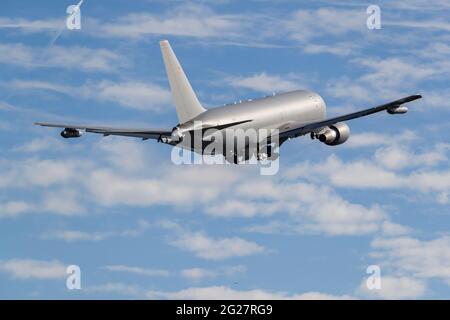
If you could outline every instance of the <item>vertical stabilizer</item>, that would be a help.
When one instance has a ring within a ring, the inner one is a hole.
[[[202,107],[193,90],[182,68],[169,43],[166,39],[160,42],[160,45],[167,74],[178,117],[180,123],[184,123],[192,119],[206,110]]]

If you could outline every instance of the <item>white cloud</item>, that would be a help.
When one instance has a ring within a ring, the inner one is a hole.
[[[216,12],[209,6],[191,3],[176,5],[162,13],[142,12],[127,13],[111,21],[102,21],[90,18],[85,18],[83,27],[84,33],[94,37],[124,38],[136,40],[157,36],[167,35],[205,39],[218,39],[226,43],[245,45],[251,45],[259,40],[270,39],[279,39],[281,35],[287,35],[291,39],[303,41],[325,35],[339,36],[352,32],[360,33],[367,31],[365,10],[323,8],[316,10],[298,10],[290,14],[269,14],[256,11],[224,14]],[[64,20],[53,19],[35,20],[16,18],[0,17],[0,28],[18,29],[23,32],[39,32],[52,33],[64,27]],[[318,25],[316,21],[322,21]]]
[[[450,25],[447,21],[439,20],[426,20],[420,21],[414,20],[416,21],[410,20],[405,20],[397,21],[399,20],[395,21],[388,21],[384,23],[385,25],[390,26],[397,26],[407,28],[426,29],[430,29],[446,31],[450,31]]]
[[[16,205],[9,209],[14,211],[14,215],[36,212],[46,212],[63,215],[72,215],[79,214],[84,212],[84,208],[80,202],[78,189],[73,187],[73,182],[78,180],[76,171],[82,169],[85,163],[76,163],[69,161],[39,160],[35,158],[28,158],[22,161],[6,162],[0,169],[1,174],[0,181],[0,189],[15,190],[37,190],[41,195],[41,200],[26,204],[22,203],[18,206]],[[47,189],[51,187],[56,187],[53,190]]]
[[[40,236],[41,239],[50,239],[63,240],[68,242],[83,241],[100,241],[109,238],[112,234],[105,232],[106,233],[98,232],[86,232],[75,230],[58,230],[60,231],[48,232]]]
[[[397,170],[409,167],[421,166],[422,167],[433,166],[437,164],[448,160],[446,153],[450,146],[442,145],[443,144],[435,146],[434,150],[430,150],[423,153],[414,153],[408,147],[399,145],[393,146],[393,145],[376,150],[374,157],[374,161],[389,169]]]
[[[35,58],[32,49],[22,44],[8,44],[2,43],[4,44],[0,44],[0,62],[6,64],[19,65],[28,67],[32,66]]]
[[[333,54],[337,56],[345,56],[354,55],[355,51],[359,49],[359,46],[353,43],[349,42],[341,42],[339,43],[333,43],[332,45],[316,44],[311,43],[304,46],[303,49],[305,53],[314,54],[326,53]]]
[[[35,138],[28,142],[22,145],[13,148],[14,151],[22,152],[27,153],[36,153],[44,151],[58,151],[64,149],[65,145],[61,141],[61,140],[54,137],[38,137],[40,138]]]
[[[438,191],[441,203],[450,186],[447,177],[440,172],[424,171],[414,172],[407,176],[367,161],[344,162],[335,156],[331,156],[323,162],[312,165],[306,162],[286,170],[279,179],[255,176],[250,168],[223,166],[186,166],[182,167],[159,165],[156,171],[144,165],[148,156],[144,145],[122,139],[115,139],[95,147],[96,159],[109,161],[114,167],[94,164],[76,155],[76,161],[27,160],[17,164],[0,179],[0,186],[13,186],[17,188],[31,188],[35,186],[58,187],[58,191],[47,193],[43,198],[48,205],[40,206],[50,212],[71,214],[82,213],[84,208],[77,207],[81,198],[108,207],[118,205],[137,206],[170,205],[185,212],[199,206],[209,215],[225,217],[237,216],[242,217],[273,216],[274,220],[267,223],[248,227],[247,231],[310,233],[334,235],[356,235],[369,234],[381,231],[385,233],[406,233],[402,226],[396,226],[382,208],[376,204],[365,206],[345,200],[334,191],[332,186],[355,188],[419,188],[422,192]],[[215,238],[200,232],[185,232],[172,243],[203,258],[216,259],[259,252],[263,248],[256,244],[239,238]],[[419,160],[416,166],[431,165],[438,157],[421,157],[428,160]],[[414,141],[414,137],[407,133],[402,133],[400,141]],[[324,185],[318,186],[314,182],[323,181],[324,177],[329,179],[331,186]],[[129,157],[123,160],[116,155],[125,150]],[[312,182],[296,182],[299,176]],[[54,195],[53,201],[46,201],[47,194]],[[72,191],[63,196],[60,192],[66,192],[69,184]],[[225,250],[214,250],[223,246],[233,249]],[[280,224],[281,216],[289,220]],[[242,245],[242,252],[233,248]],[[377,137],[374,143],[381,143]]]
[[[414,132],[409,130],[404,131],[394,135],[386,134],[378,132],[365,132],[352,134],[350,139],[346,143],[341,146],[347,148],[357,148],[379,146],[385,146],[407,144],[418,140],[419,138]]]
[[[305,162],[286,171],[286,177],[293,179],[301,177],[311,181],[317,181],[325,176],[331,184],[338,187],[359,188],[391,189],[402,188],[417,190],[424,193],[430,193],[434,191],[445,193],[450,190],[450,171],[443,169],[434,169],[428,168],[447,161],[448,145],[439,143],[424,152],[413,152],[406,144],[400,145],[394,143],[375,151],[375,156],[368,160],[364,159],[358,160],[344,161],[333,154],[322,162],[312,164]],[[404,171],[416,167],[421,170]]]
[[[208,269],[196,267],[192,268],[184,269],[180,271],[180,276],[195,282],[205,279],[213,278],[217,277],[222,276],[234,277],[238,275],[246,272],[247,268],[242,265],[238,265],[234,266],[227,266],[211,270],[212,269]]]
[[[153,168],[144,174],[143,171],[137,178],[128,174],[122,174],[116,171],[105,169],[97,169],[90,172],[89,178],[86,182],[87,186],[95,200],[101,204],[108,206],[123,204],[135,206],[149,206],[157,204],[168,204],[176,206],[181,206],[186,209],[197,204],[207,203],[217,197],[224,189],[228,185],[234,182],[238,177],[238,172],[232,172],[219,167],[201,167],[197,166],[169,167],[161,166],[157,172]],[[170,192],[161,192],[161,190],[170,190]],[[97,188],[100,184],[104,188]],[[222,182],[217,184],[218,179]]]
[[[217,197],[226,186],[238,179],[238,173],[218,167],[173,167],[160,165],[156,171],[154,166],[150,167],[144,166],[143,170],[131,171],[122,169],[123,162],[116,159],[118,149],[113,146],[114,143],[130,150],[137,150],[135,159],[129,159],[125,161],[132,166],[137,163],[144,163],[149,155],[144,144],[139,149],[135,142],[118,139],[103,148],[95,148],[94,153],[98,155],[96,163],[82,157],[76,152],[72,155],[70,148],[66,151],[69,161],[43,160],[35,158],[28,158],[24,160],[8,161],[1,162],[0,173],[0,188],[7,188],[11,190],[34,190],[43,197],[42,203],[36,202],[35,209],[39,211],[50,210],[56,213],[58,208],[67,214],[83,212],[83,200],[93,201],[101,205],[108,206],[119,204],[135,206],[149,206],[157,204],[168,204],[181,207],[185,210],[192,209],[185,204],[195,205],[199,203],[206,203]],[[106,160],[118,167],[105,166],[101,164],[101,160]],[[161,190],[171,190],[171,192],[161,192]],[[220,178],[221,184],[215,182]],[[226,171],[227,175],[222,179]]]
[[[137,267],[122,265],[107,265],[109,266],[104,266],[102,269],[114,272],[119,272],[130,273],[144,276],[155,277],[166,277],[170,275],[170,272],[166,270],[158,269],[154,269]]]
[[[426,290],[426,284],[422,281],[413,278],[407,277],[401,277],[383,276],[382,274],[381,281],[381,288],[377,289],[369,290],[367,287],[365,278],[362,282],[358,291],[364,295],[370,298],[377,298],[393,300],[400,299],[412,299],[419,298],[425,294]]]
[[[342,161],[336,157],[331,156],[322,164],[331,166],[326,168],[327,173],[323,173],[329,175],[329,179],[334,185],[342,187],[365,188],[396,188],[402,186],[403,183],[394,172],[388,171],[369,162],[361,161],[355,161],[350,163]],[[332,173],[332,168],[336,169],[338,170]]]
[[[43,66],[58,67],[64,67],[70,69],[76,69],[85,71],[108,72],[117,71],[118,69],[127,65],[128,61],[124,56],[106,49],[91,49],[91,48],[75,46],[71,47],[66,47],[54,46],[48,50],[44,56],[46,61],[42,62]]]
[[[383,59],[377,59],[369,57],[357,58],[350,61],[357,67],[365,72],[361,76],[349,78],[343,77],[336,79],[332,79],[328,82],[326,92],[336,98],[342,99],[347,103],[353,105],[356,103],[380,103],[379,97],[384,97],[385,101],[397,99],[411,94],[420,93],[424,94],[424,100],[414,103],[409,106],[415,110],[426,110],[425,108],[428,104],[428,96],[426,90],[421,92],[417,92],[420,83],[444,80],[448,72],[448,59],[437,60],[432,58],[421,58],[418,54],[398,57],[394,56]],[[448,94],[443,90],[436,89],[433,91],[434,99],[429,100],[432,105],[440,104],[442,101],[438,95],[446,96]],[[435,88],[439,88],[438,84]]]
[[[205,6],[194,4],[181,5],[163,14],[144,13],[132,13],[118,19],[113,22],[104,22],[98,25],[99,30],[93,31],[92,35],[103,37],[116,37],[123,38],[140,39],[151,36],[162,35],[168,35],[183,36],[199,38],[212,38],[216,37],[225,38],[235,38],[242,34],[243,29],[249,25],[250,18],[245,15],[221,14],[216,13]]]
[[[66,277],[66,266],[58,260],[53,260],[47,261],[43,260],[23,259],[12,259],[0,261],[0,271],[9,274],[12,278],[17,279],[60,279]]]
[[[258,179],[254,178],[243,179],[236,188],[234,196],[229,196],[230,201],[225,199],[223,204],[208,207],[207,212],[215,216],[237,216],[246,217],[282,214],[287,214],[290,219],[288,223],[279,224],[271,230],[278,233],[282,228],[286,231],[298,233],[323,233],[334,235],[367,234],[378,231],[379,223],[385,219],[385,213],[377,206],[367,207],[349,202],[339,196],[330,187],[298,182],[277,181],[272,182],[266,179]],[[265,228],[267,232],[270,230]]]
[[[221,269],[221,270],[225,275],[230,276],[234,276],[238,274],[245,273],[247,270],[246,266],[242,265],[238,265],[234,266],[228,266]]]
[[[200,232],[189,232],[183,231],[176,240],[175,240],[170,243],[179,248],[193,253],[198,257],[209,260],[221,260],[233,257],[238,257],[252,255],[261,253],[265,251],[265,248],[255,243],[238,237],[224,238],[212,238]]]
[[[395,2],[388,3],[390,4],[386,3],[389,7],[395,8],[403,10],[413,10],[413,11],[417,10],[428,11],[426,10],[436,11],[440,11],[444,9],[448,9],[450,5],[449,4],[446,0],[410,0],[410,1],[402,3],[398,2],[394,3]]]
[[[411,237],[403,236],[387,238],[378,237],[373,240],[371,244],[373,251],[372,255],[379,260],[381,266],[393,269],[395,272],[419,278],[439,278],[450,284],[450,237],[446,236],[442,236],[431,240],[421,240]]]
[[[106,153],[107,153],[107,158],[111,165],[118,169],[126,171],[139,171],[143,170],[147,164],[149,163],[145,161],[146,157],[146,154],[138,141],[127,141],[120,139],[113,139],[103,140],[98,143],[98,148]]]
[[[443,204],[448,204],[449,202],[449,193],[445,192],[442,192],[438,194],[436,198],[436,201],[440,204],[445,205]]]
[[[435,42],[429,43],[427,47],[422,49],[418,49],[413,53],[417,53],[420,57],[432,59],[441,63],[443,62],[450,57],[450,45],[444,42],[441,42],[437,41]]]
[[[298,10],[284,20],[284,27],[290,37],[296,40],[303,42],[315,38],[321,37],[325,35],[336,36],[346,35],[350,33],[363,33],[368,31],[366,24],[366,20],[367,16],[365,10],[349,9],[320,8],[316,10]],[[320,20],[320,24],[316,22]]]
[[[136,227],[115,231],[91,231],[69,230],[58,230],[46,232],[40,235],[40,239],[61,240],[68,242],[85,241],[100,241],[114,237],[135,237],[140,235],[146,231],[150,226],[148,222],[144,220],[139,220]]]
[[[370,83],[380,85],[387,87],[391,86],[396,87],[402,86],[404,89],[406,80],[410,83],[414,83],[428,78],[438,72],[428,65],[417,65],[416,61],[398,57],[394,57],[381,60],[364,58],[355,60],[360,66],[368,68],[371,71],[361,78],[365,83]]]
[[[302,87],[293,77],[292,75],[284,76],[284,77],[277,75],[270,75],[265,72],[260,73],[245,77],[229,77],[226,81],[229,85],[234,87],[248,89],[259,92],[267,93],[278,92],[284,92],[299,89]]]
[[[169,106],[171,102],[171,95],[169,90],[151,82],[129,81],[124,80],[118,82],[114,82],[106,80],[96,82],[90,81],[80,86],[63,85],[39,81],[24,81],[18,80],[11,83],[12,88],[24,90],[42,90],[51,91],[79,98],[92,99],[103,102],[108,102],[118,104],[124,107],[140,110],[148,110],[160,112],[167,110],[165,107]]]
[[[331,156],[323,162],[312,165],[306,162],[285,171],[280,179],[269,179],[254,175],[251,168],[239,168],[227,166],[185,166],[181,167],[160,165],[157,170],[147,170],[143,164],[148,155],[141,144],[123,139],[114,139],[95,149],[96,158],[106,160],[115,167],[94,164],[76,156],[77,161],[61,161],[32,159],[17,163],[0,180],[0,187],[31,188],[35,186],[58,187],[58,192],[51,192],[54,196],[52,201],[47,201],[45,193],[43,200],[49,204],[41,207],[56,214],[58,209],[69,214],[84,212],[78,206],[82,189],[83,198],[104,206],[124,205],[133,206],[149,206],[163,204],[175,206],[179,210],[191,210],[197,206],[205,206],[204,212],[213,216],[232,217],[274,216],[275,220],[263,225],[249,227],[246,231],[305,233],[323,233],[331,235],[353,235],[370,234],[382,230],[385,234],[406,233],[402,226],[396,226],[379,205],[364,206],[345,200],[334,191],[332,186],[358,188],[419,188],[422,192],[437,191],[442,202],[450,186],[443,172],[424,171],[414,172],[407,176],[367,161],[344,162],[335,156]],[[199,232],[184,232],[172,243],[203,258],[215,259],[261,252],[262,246],[239,238],[215,238]],[[417,166],[432,165],[439,157],[421,157],[418,162],[411,158],[410,163],[417,162]],[[407,133],[402,133],[400,141],[414,141],[415,137]],[[329,179],[331,186],[316,186],[315,181],[323,181],[324,177]],[[130,156],[125,160],[117,160],[117,154],[124,150]],[[383,140],[376,137],[372,141],[383,146]],[[287,216],[288,222],[280,223],[280,215]],[[294,181],[300,176],[312,183]],[[223,246],[228,250],[214,250]],[[241,252],[234,248],[242,245]],[[133,171],[135,165],[142,169]],[[67,193],[68,184],[72,192]]]
[[[195,287],[191,287],[177,291],[166,291],[146,290],[140,287],[123,283],[108,282],[100,285],[86,287],[84,290],[89,293],[108,293],[131,296],[138,298],[179,300],[338,300],[355,299],[355,297],[348,295],[336,295],[318,292],[308,292],[300,294],[291,294],[287,292],[278,292],[260,289],[241,290],[237,290],[224,286]]]
[[[172,292],[152,291],[147,292],[147,297],[151,299],[171,299],[206,300],[284,300],[288,299],[303,300],[329,300],[352,299],[352,297],[347,295],[339,296],[317,292],[309,292],[301,294],[291,294],[284,292],[273,292],[260,289],[246,290],[237,290],[224,286],[212,286],[210,287],[193,287]]]
[[[9,85],[12,89],[29,90],[41,90],[52,91],[68,95],[76,94],[79,97],[82,92],[78,88],[73,87],[59,83],[52,83],[43,81],[35,80],[12,80]],[[9,84],[4,84],[6,87]],[[75,93],[76,89],[79,91]]]
[[[77,193],[71,190],[60,190],[50,193],[44,193],[41,202],[10,201],[0,204],[0,218],[14,218],[25,214],[38,213],[42,212],[68,216],[81,214],[85,212],[84,206],[83,208],[77,199]]]
[[[439,109],[450,109],[450,93],[446,90],[435,90],[431,91],[425,91],[424,93],[424,97],[426,97],[426,105],[427,107],[431,107]]]
[[[217,276],[217,273],[211,270],[206,269],[202,268],[191,268],[189,269],[184,269],[180,271],[181,276],[190,280],[197,281],[206,278],[213,278]]]
[[[45,192],[43,196],[43,201],[40,207],[37,208],[37,210],[41,211],[70,216],[84,213],[85,209],[79,200],[79,192],[76,190],[72,190],[69,188],[62,188],[64,189],[54,190],[51,192]]]
[[[412,229],[406,226],[401,225],[390,221],[384,221],[382,225],[382,231],[384,235],[391,236],[395,236],[404,235],[408,234],[412,232]]]
[[[88,293],[99,294],[97,293],[103,294],[105,293],[110,294],[114,294],[121,295],[130,296],[138,298],[144,296],[145,292],[137,286],[121,283],[113,282],[109,282],[104,284],[98,285],[87,286],[82,290]]]
[[[235,198],[233,199],[224,199],[223,203],[217,204],[206,208],[206,212],[210,215],[220,217],[246,217],[250,218],[259,215],[273,215],[273,210],[262,211],[255,203],[249,202]],[[273,206],[270,207],[273,208]]]
[[[142,12],[127,13],[113,20],[100,20],[87,17],[83,18],[83,33],[93,37],[108,38],[121,38],[137,40],[152,37],[167,35],[188,37],[205,39],[212,38],[234,40],[243,38],[242,34],[248,34],[258,22],[264,22],[262,15],[254,12],[250,15],[245,13],[239,14],[225,14],[217,13],[207,6],[199,4],[189,3],[191,4],[178,4],[162,13]],[[63,19],[59,20],[52,19],[40,20],[0,17],[0,28],[17,29],[24,33],[41,32],[52,34],[60,30],[64,30],[65,25]]]
[[[85,47],[73,46],[64,47],[54,46],[48,49],[27,46],[20,43],[2,43],[0,46],[0,63],[19,66],[28,68],[35,67],[44,67],[61,68],[75,70],[79,70],[91,72],[113,72],[128,64],[128,60],[121,55],[112,51],[105,49],[93,49]]]
[[[2,170],[2,179],[0,179],[0,186],[27,187],[39,186],[44,187],[60,184],[70,181],[71,179],[75,179],[77,167],[79,166],[74,163],[64,161],[50,160],[27,159],[20,162],[10,163],[6,166],[6,170]]]
[[[329,198],[330,201],[325,203],[317,204],[316,210],[314,207],[310,209],[313,215],[314,224],[307,226],[307,230],[318,231],[333,235],[350,235],[365,234],[377,231],[379,227],[379,222],[384,218],[384,212],[379,208],[375,206],[368,209],[361,205],[351,203],[343,199],[337,197]]]
[[[25,32],[52,32],[59,29],[64,26],[64,19],[59,19],[31,20],[20,18],[0,17],[0,28],[9,29],[21,29]]]
[[[30,212],[33,208],[33,206],[26,202],[22,201],[9,201],[5,203],[0,203],[0,218],[5,217],[13,217],[26,213]]]
[[[148,153],[142,151],[145,146],[119,139],[114,139],[103,148],[95,148],[97,163],[103,159],[113,163],[114,167],[98,165],[76,155],[77,161],[62,162],[46,160],[29,160],[16,164],[0,182],[0,186],[14,186],[18,188],[30,188],[35,186],[58,187],[57,195],[66,190],[69,185],[73,193],[68,196],[56,196],[52,206],[45,206],[54,210],[59,206],[69,213],[77,213],[76,206],[81,195],[85,199],[107,207],[117,205],[140,206],[149,206],[162,204],[175,206],[179,210],[191,210],[197,206],[205,206],[205,213],[215,216],[229,217],[234,216],[246,217],[280,215],[288,215],[296,232],[323,233],[334,235],[367,234],[380,230],[380,223],[386,220],[386,214],[376,205],[368,207],[352,203],[340,197],[330,187],[324,186],[319,187],[311,183],[300,183],[287,179],[271,179],[254,175],[256,168],[221,166],[185,166],[181,167],[160,165],[156,171],[145,166],[135,171],[128,170],[122,160],[115,159],[120,150],[135,150],[126,162],[132,167],[136,164],[144,163]],[[191,238],[202,242],[214,242],[218,246],[221,239],[214,239],[200,233],[191,233]],[[225,243],[240,242],[236,239],[228,239]],[[74,199],[58,204],[58,199]],[[294,168],[295,174],[299,174],[299,168]],[[197,255],[211,255],[197,252]],[[161,192],[161,190],[170,190],[170,192]],[[315,170],[309,170],[311,175]]]
[[[129,82],[115,83],[107,81],[102,81],[94,89],[96,93],[92,92],[91,94],[102,101],[118,103],[124,106],[141,110],[153,110],[162,111],[162,106],[167,106],[171,101],[170,91],[158,85],[150,83],[137,82],[133,81]]]

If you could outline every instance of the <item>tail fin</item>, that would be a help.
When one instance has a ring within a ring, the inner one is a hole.
[[[202,107],[193,90],[184,72],[171,47],[167,40],[160,41],[160,45],[166,70],[175,104],[178,117],[180,123],[184,123],[192,119],[206,110]]]

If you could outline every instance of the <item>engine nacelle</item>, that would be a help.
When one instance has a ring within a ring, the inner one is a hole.
[[[318,137],[320,141],[328,145],[332,146],[341,144],[347,141],[350,135],[350,129],[347,124],[343,123],[337,123],[333,125],[330,126],[323,131],[318,134]]]
[[[178,127],[174,127],[176,128],[173,128],[170,139],[174,142],[181,142],[183,139],[183,135],[182,133]]]
[[[76,129],[70,128],[65,128],[62,132],[61,130],[61,135],[62,137],[67,139],[68,138],[76,138],[81,137],[82,133],[81,131]]]

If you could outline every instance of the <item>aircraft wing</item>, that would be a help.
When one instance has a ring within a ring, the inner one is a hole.
[[[113,135],[122,136],[135,137],[145,139],[160,139],[163,137],[171,135],[172,130],[165,129],[145,128],[141,129],[127,128],[107,127],[101,126],[81,125],[58,123],[53,123],[39,122],[34,124],[37,125],[47,127],[51,127],[67,129],[82,130],[92,133],[96,133],[101,134],[105,136]]]
[[[348,114],[316,122],[309,123],[305,124],[300,124],[295,128],[280,132],[280,139],[284,137],[284,139],[297,137],[314,131],[317,129],[335,124],[336,123],[354,119],[358,118],[382,111],[387,110],[394,110],[399,107],[403,104],[422,98],[422,95],[417,94],[406,97],[381,105],[367,109]]]

